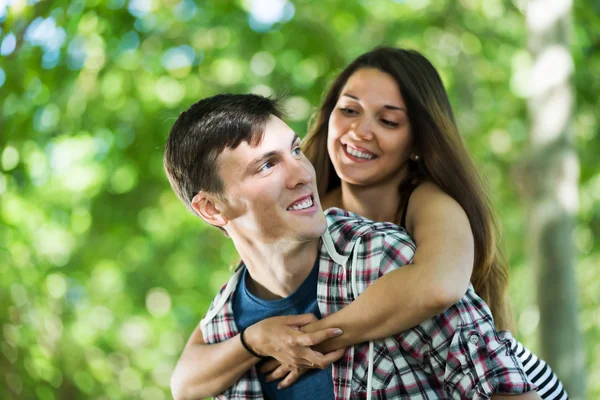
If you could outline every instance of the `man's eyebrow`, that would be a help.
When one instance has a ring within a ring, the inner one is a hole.
[[[248,163],[244,173],[246,175],[252,174],[259,166],[267,160],[279,154],[279,151],[269,151],[258,158]],[[295,142],[300,139],[299,134],[294,134],[290,147],[293,147]]]
[[[300,139],[299,135],[295,133],[293,138],[291,142],[291,147],[293,147],[295,142]]]
[[[384,105],[383,107],[390,110],[398,110],[406,112],[406,110],[405,108],[393,105]],[[359,98],[351,94],[345,93],[342,96],[348,97],[353,99],[357,101],[359,101]]]
[[[260,166],[267,160],[272,157],[277,155],[280,153],[277,151],[270,151],[255,159],[248,163],[247,167],[245,169],[244,175],[249,175],[253,173]]]

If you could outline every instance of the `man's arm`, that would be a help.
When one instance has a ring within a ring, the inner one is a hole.
[[[239,334],[223,342],[212,344],[205,344],[201,328],[197,327],[190,337],[176,366],[171,379],[171,388],[174,399],[200,399],[217,395],[230,387],[261,359],[250,354],[242,345]],[[328,365],[343,354],[343,350],[324,355],[313,350],[309,347],[341,334],[342,332],[334,328],[322,330],[308,334],[300,332],[298,328],[316,319],[312,313],[292,316],[272,317],[259,322],[246,329],[244,338],[248,346],[259,355],[278,359],[282,363],[298,368],[321,367]]]
[[[188,341],[171,377],[171,388],[174,400],[201,399],[217,395],[231,386],[245,373],[260,360],[249,353],[242,345],[238,335],[224,342],[211,345],[205,344],[201,328],[197,326]],[[207,368],[210,364],[211,368]]]

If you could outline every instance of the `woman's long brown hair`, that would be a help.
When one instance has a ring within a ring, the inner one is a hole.
[[[327,150],[327,139],[329,118],[338,100],[342,89],[351,75],[361,68],[375,68],[388,74],[394,78],[405,102],[410,123],[412,128],[415,153],[419,154],[418,162],[409,162],[409,174],[399,187],[399,193],[403,193],[416,182],[430,181],[436,184],[460,204],[467,214],[474,237],[474,267],[471,280],[476,292],[490,306],[497,329],[509,329],[512,319],[506,296],[508,281],[508,268],[500,250],[496,224],[492,214],[489,200],[485,192],[483,183],[473,164],[458,130],[446,91],[438,73],[431,63],[417,51],[394,48],[380,47],[360,56],[345,68],[334,81],[326,95],[323,103],[311,125],[309,133],[303,143],[303,150],[316,169],[319,194],[321,198],[341,184],[330,160]],[[399,206],[395,223],[399,223],[403,207]]]

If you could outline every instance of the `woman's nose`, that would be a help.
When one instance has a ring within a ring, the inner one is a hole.
[[[352,126],[351,133],[357,140],[361,140],[366,141],[373,139],[372,125],[371,121],[367,118],[362,118],[354,122]]]

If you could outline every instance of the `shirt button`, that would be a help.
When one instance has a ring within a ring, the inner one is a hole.
[[[475,345],[476,344],[479,342],[479,338],[474,334],[475,335],[471,335],[469,339],[470,342]]]

